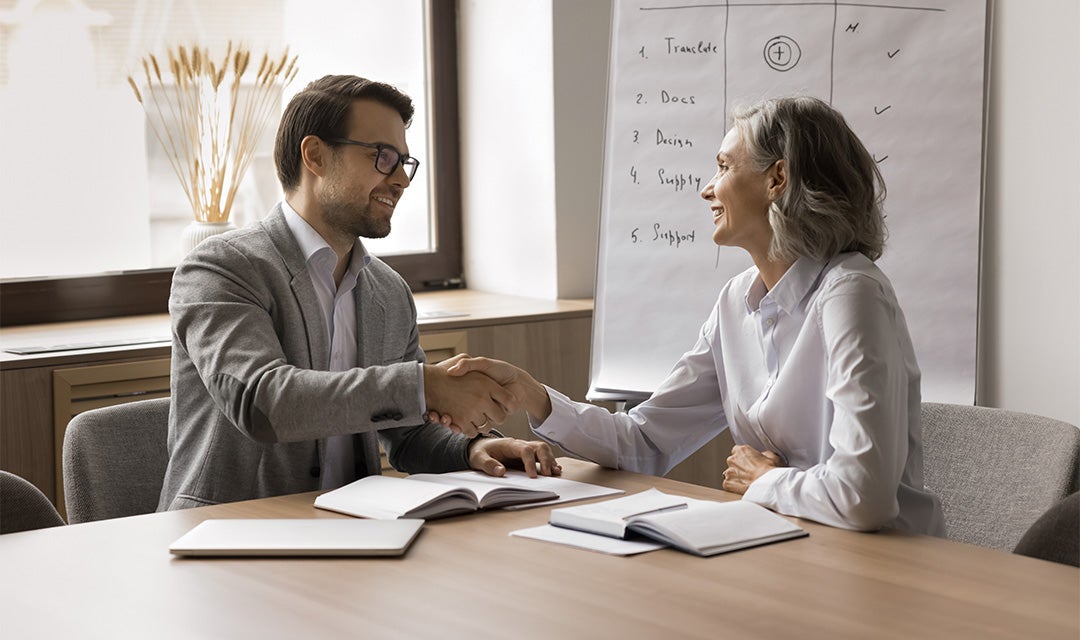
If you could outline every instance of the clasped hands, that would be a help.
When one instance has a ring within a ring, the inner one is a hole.
[[[429,410],[429,421],[441,424],[455,432],[471,437],[502,424],[508,415],[519,409],[524,409],[537,420],[542,421],[551,413],[551,404],[545,387],[520,368],[503,361],[482,357],[471,357],[466,354],[459,354],[436,365],[424,365],[425,393]]]
[[[476,370],[469,365],[469,355],[461,353],[435,365],[423,365],[423,388],[429,410],[428,416],[430,421],[448,427],[450,431],[472,437],[490,431],[492,427],[502,424],[510,414],[517,410],[519,400],[512,389],[502,384],[486,371]]]
[[[471,438],[503,424],[509,415],[520,408],[537,407],[532,413],[543,412],[545,403],[550,414],[550,402],[545,389],[522,370],[505,362],[484,358],[471,358],[466,354],[459,354],[435,365],[424,365],[424,387],[429,421]],[[521,463],[528,475],[535,478],[538,465],[541,475],[557,475],[561,472],[548,443],[505,438],[476,440],[469,448],[470,467],[500,477],[506,472],[502,462]]]

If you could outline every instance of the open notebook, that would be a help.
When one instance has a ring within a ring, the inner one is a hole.
[[[583,505],[553,509],[549,517],[550,526],[515,531],[510,534],[620,555],[629,555],[667,546],[701,556],[710,556],[746,548],[807,536],[807,532],[794,523],[759,505],[743,500],[722,502],[696,499],[663,493],[653,488],[626,497]],[[651,539],[652,543],[634,540],[627,546],[627,538],[635,534]]]
[[[351,518],[322,518],[318,519],[212,519],[202,522],[172,544],[169,549],[171,553],[180,556],[393,556],[402,555],[419,533],[425,521],[414,519],[380,520],[363,520]]]

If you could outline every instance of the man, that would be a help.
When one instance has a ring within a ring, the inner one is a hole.
[[[404,280],[380,260],[368,254],[358,236],[373,238],[388,235],[395,206],[420,163],[409,156],[404,132],[413,114],[412,100],[388,85],[352,76],[327,76],[308,85],[287,106],[276,138],[275,159],[285,198],[257,225],[205,240],[175,270],[169,306],[173,329],[168,468],[158,510],[169,510],[341,486],[361,476],[381,473],[377,445],[380,439],[394,468],[408,472],[441,472],[471,468],[502,476],[507,462],[522,463],[529,475],[559,473],[550,448],[545,443],[475,436],[501,421],[517,405],[513,395],[482,373],[454,379],[441,367],[423,364],[413,298]],[[429,423],[422,417],[429,408],[457,416],[465,436]]]

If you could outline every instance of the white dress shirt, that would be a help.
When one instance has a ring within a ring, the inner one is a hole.
[[[735,443],[780,453],[787,465],[771,470],[752,483],[743,498],[779,512],[849,529],[870,530],[886,527],[944,536],[943,516],[938,500],[924,490],[922,467],[920,374],[905,320],[889,281],[873,262],[858,253],[845,253],[826,263],[803,258],[798,260],[769,292],[754,267],[726,283],[692,350],[686,352],[651,398],[626,413],[613,414],[602,408],[575,402],[549,388],[553,411],[542,424],[532,423],[535,434],[572,454],[608,466],[661,476],[728,427]]]
[[[335,285],[333,274],[337,264],[337,255],[321,235],[283,199],[281,206],[287,224],[304,255],[330,340],[330,371],[343,371],[359,366],[357,359],[358,329],[354,291],[360,273],[371,261],[371,257],[359,238],[355,240],[348,267],[339,285]],[[321,489],[335,489],[356,479],[354,445],[352,434],[327,437],[325,454],[321,470]],[[418,363],[418,391],[421,415],[426,414],[422,363]]]
[[[334,272],[339,257],[317,231],[313,228],[286,202],[282,201],[281,205],[287,223],[305,258],[330,340],[330,371],[345,371],[357,366],[357,327],[355,298],[352,294],[360,271],[371,259],[358,237],[355,242],[347,269],[339,286],[334,283]],[[356,479],[354,446],[352,434],[327,437],[324,459],[321,468],[320,484],[322,489],[337,488]]]

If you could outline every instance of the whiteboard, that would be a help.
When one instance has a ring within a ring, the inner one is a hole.
[[[879,264],[892,281],[907,320],[923,375],[923,400],[971,404],[974,400],[980,227],[984,149],[985,93],[988,23],[987,0],[891,0],[887,2],[755,1],[694,3],[683,0],[614,1],[608,83],[604,166],[589,399],[598,400],[641,399],[655,390],[685,350],[691,348],[724,282],[753,264],[744,250],[713,245],[711,212],[699,194],[715,170],[715,156],[727,127],[730,108],[772,96],[806,93],[828,101],[843,114],[878,163],[889,191],[884,207],[890,236]]]

